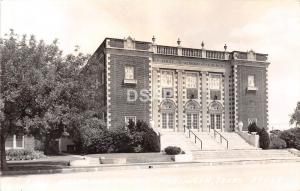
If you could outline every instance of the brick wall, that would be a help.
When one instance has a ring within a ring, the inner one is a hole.
[[[149,102],[143,102],[138,99],[134,102],[127,102],[127,90],[130,89],[136,90],[139,93],[143,89],[149,90],[149,57],[133,56],[126,55],[110,54],[108,63],[110,66],[110,82],[108,83],[110,87],[110,94],[111,96],[110,101],[111,105],[109,110],[111,114],[111,128],[118,128],[122,125],[124,125],[125,120],[125,116],[136,116],[136,120],[143,120],[149,123]],[[135,70],[134,74],[137,81],[137,85],[132,85],[124,84],[125,66],[134,66]]]
[[[267,114],[266,91],[266,68],[262,67],[249,66],[245,66],[239,65],[237,68],[237,80],[238,86],[237,90],[238,96],[238,121],[242,121],[244,125],[242,130],[247,130],[248,124],[248,118],[257,118],[257,125],[260,127],[267,127]],[[255,75],[255,86],[259,89],[256,91],[247,91],[248,83],[248,75]]]

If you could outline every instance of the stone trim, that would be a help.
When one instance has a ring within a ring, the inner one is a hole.
[[[153,115],[152,113],[153,109],[152,111],[153,100],[154,98],[152,94],[152,87],[153,89],[152,84],[152,59],[153,58],[149,57],[149,86],[148,91],[149,89],[149,95],[148,93],[149,97],[149,122],[152,122],[153,120]]]
[[[237,96],[238,92],[238,88],[237,75],[237,66],[238,65],[234,64],[233,69],[233,76],[234,92],[234,128],[237,129],[238,127],[238,94]]]
[[[268,89],[268,68],[266,68],[265,77],[265,87],[266,85],[265,90],[266,90],[265,94],[266,98],[265,102],[266,120],[265,118],[266,122],[266,128],[269,129],[269,122],[268,107],[268,92],[269,94]]]
[[[223,73],[225,72],[225,68],[215,68],[199,66],[194,66],[182,64],[167,64],[169,65],[162,63],[155,63],[154,66],[163,69],[182,70],[186,70],[200,72],[202,71],[207,72]]]
[[[106,54],[106,83],[107,81],[106,89],[107,109],[107,128],[109,129],[111,126],[111,98],[110,94],[111,96],[110,85],[111,81],[110,80],[110,54]]]

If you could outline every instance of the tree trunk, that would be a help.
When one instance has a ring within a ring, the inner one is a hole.
[[[2,133],[1,131],[0,138],[0,163],[1,161],[0,167],[0,171],[4,171],[7,170],[6,154],[5,149],[5,137]]]

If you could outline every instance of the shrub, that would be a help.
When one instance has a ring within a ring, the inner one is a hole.
[[[107,132],[105,125],[102,120],[100,120],[96,118],[89,118],[84,121],[84,125],[78,130],[77,135],[75,135],[75,142],[78,148],[80,148],[80,149],[82,153],[96,153],[96,147],[95,143],[97,143],[102,140],[103,137],[105,133],[106,130]]]
[[[279,137],[285,141],[287,145],[288,148],[293,148],[300,149],[300,128],[293,128],[286,130],[282,131],[279,135]]]
[[[103,131],[102,135],[92,140],[92,144],[89,150],[90,151],[92,151],[96,153],[116,153],[127,152],[131,152],[135,151],[131,144],[132,143],[132,139],[128,132],[122,129],[119,129],[115,130],[107,130]]]
[[[268,149],[270,144],[270,138],[268,132],[263,128],[259,133],[259,142],[260,148],[264,149]]]
[[[249,133],[256,132],[258,133],[262,130],[255,124],[257,123],[251,123],[248,127],[248,131]]]
[[[147,123],[142,121],[137,121],[136,125],[131,121],[130,121],[126,131],[125,128],[118,128],[114,130],[109,130],[105,128],[96,120],[90,119],[85,123],[86,125],[80,128],[79,135],[80,133],[80,141],[77,145],[81,145],[81,150],[85,153],[109,153],[132,152],[160,152],[160,137],[155,133],[153,129],[149,127]]]
[[[7,160],[31,160],[36,159],[43,158],[46,156],[42,153],[44,152],[39,151],[24,149],[10,149],[6,151],[6,156]]]
[[[142,148],[138,151],[143,152],[160,152],[160,138],[153,129],[149,127],[147,123],[143,121],[137,121],[136,125],[135,125],[130,122],[129,123],[128,128],[129,132],[132,137],[132,146],[135,148]]]
[[[287,147],[287,145],[285,141],[285,140],[282,139],[275,135],[270,135],[270,144],[269,148],[272,149],[283,149]]]
[[[143,152],[160,152],[160,137],[151,129],[145,133],[143,137],[143,145],[142,143]]]
[[[164,150],[167,155],[175,155],[180,154],[182,150],[181,149],[180,147],[173,146],[169,146],[164,149]]]

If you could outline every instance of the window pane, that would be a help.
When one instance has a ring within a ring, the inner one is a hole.
[[[162,72],[161,81],[162,87],[167,87],[172,88],[173,86],[173,73],[169,71],[164,71]]]
[[[186,78],[186,88],[197,88],[197,75],[195,74],[188,74]]]
[[[209,86],[210,84],[210,89],[216,90],[220,90],[221,88],[221,79],[219,75],[211,75],[210,78],[210,82]]]
[[[187,114],[187,128],[190,129],[191,127],[191,114]]]
[[[134,79],[134,67],[130,66],[126,66],[125,69],[125,79]]]
[[[193,129],[197,129],[198,127],[198,115],[197,114],[193,114]]]
[[[166,129],[167,127],[167,114],[166,113],[162,113],[162,128]]]
[[[21,135],[17,135],[16,138],[16,147],[23,147],[23,136]]]
[[[169,113],[168,126],[171,130],[172,129],[174,128],[174,118],[172,113]]]
[[[253,75],[249,75],[248,78],[248,87],[255,87],[254,75],[253,77]]]
[[[216,127],[217,129],[221,129],[221,115],[217,114],[219,115],[216,115]]]
[[[210,115],[211,119],[211,129],[214,129],[215,127],[215,121],[214,117],[215,119],[214,115]]]

